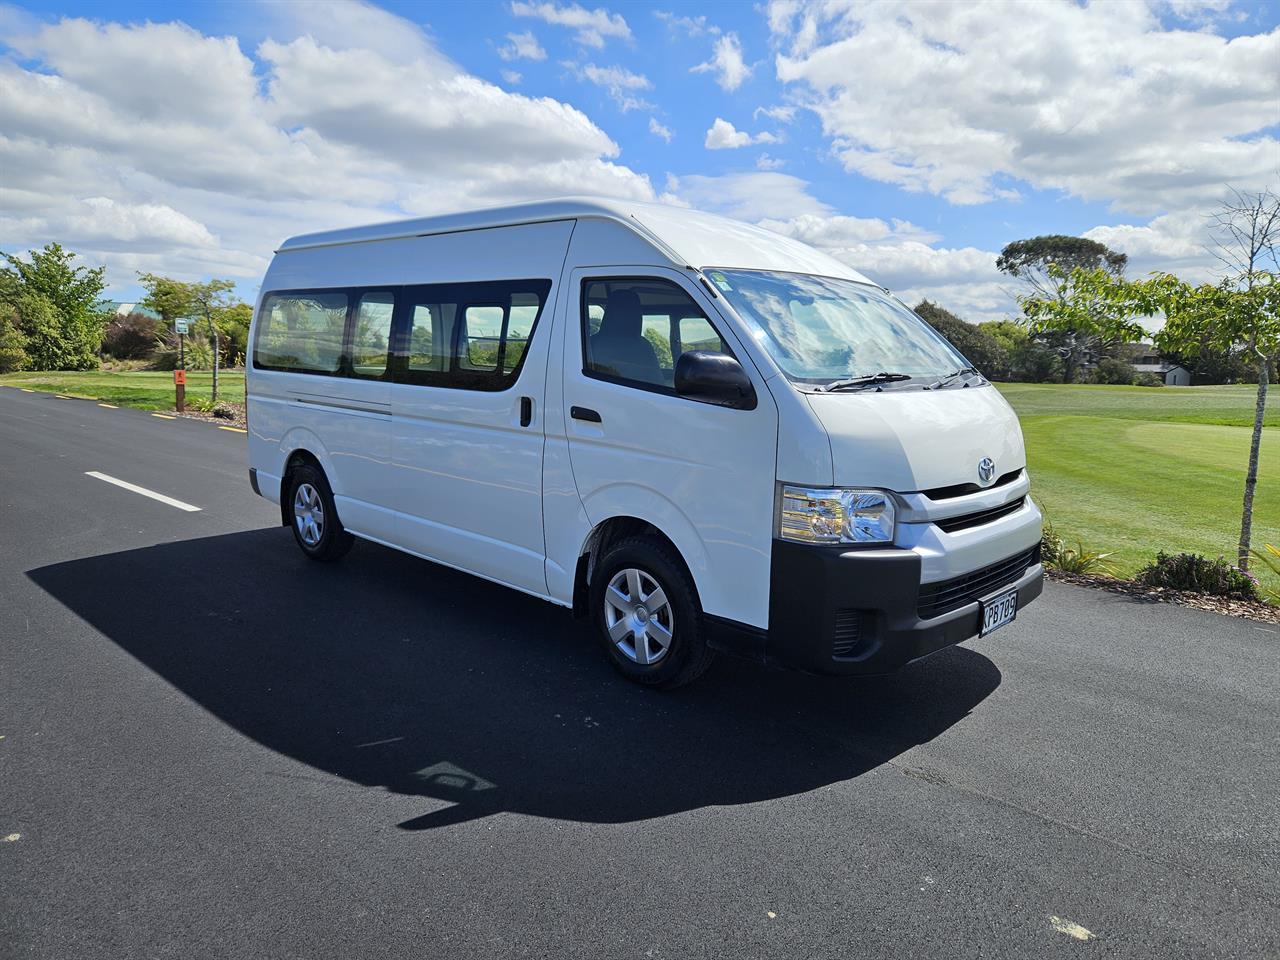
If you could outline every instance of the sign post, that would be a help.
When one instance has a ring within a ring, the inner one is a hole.
[[[175,330],[179,339],[179,360],[178,367],[174,372],[175,394],[175,408],[178,413],[185,413],[185,386],[186,382],[185,359],[185,336],[188,331],[188,319],[175,319]]]

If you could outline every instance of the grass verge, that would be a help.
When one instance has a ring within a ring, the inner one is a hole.
[[[175,400],[172,372],[156,371],[86,371],[82,372],[25,372],[0,375],[0,385],[100,400],[118,405],[160,411],[173,409]],[[244,372],[241,368],[219,372],[219,398],[236,403],[244,403]],[[212,371],[192,372],[187,375],[186,396],[188,400],[212,397]]]

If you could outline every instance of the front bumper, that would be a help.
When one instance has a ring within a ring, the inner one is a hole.
[[[921,557],[911,550],[830,548],[774,540],[772,548],[769,628],[762,640],[764,659],[769,663],[819,674],[870,674],[891,672],[910,662],[977,635],[980,630],[980,601],[1017,588],[1019,612],[1042,592],[1043,573],[1037,544],[987,567],[942,583],[921,585]]]

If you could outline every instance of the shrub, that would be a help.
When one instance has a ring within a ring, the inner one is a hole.
[[[1078,574],[1098,573],[1113,574],[1113,569],[1107,561],[1111,554],[1088,550],[1079,540],[1070,547],[1056,531],[1051,522],[1046,520],[1042,529],[1041,560],[1044,565],[1065,573]]]
[[[1102,553],[1090,550],[1079,541],[1073,546],[1063,546],[1054,565],[1061,572],[1073,574],[1084,574],[1097,573],[1112,575],[1114,570],[1108,560],[1112,553]]]
[[[155,339],[152,355],[153,368],[160,370],[173,370],[178,368],[179,350],[178,336],[170,331],[166,331]],[[185,339],[185,369],[190,370],[213,370],[213,352],[209,341],[199,335],[187,335]]]
[[[1164,380],[1156,374],[1148,372],[1141,372],[1136,378],[1135,383],[1137,386],[1148,387],[1161,387],[1165,385]]]
[[[1042,529],[1041,556],[1042,562],[1045,566],[1056,567],[1065,545],[1061,536],[1057,534],[1051,522],[1046,519],[1043,524]]]
[[[1280,576],[1280,548],[1267,543],[1262,551],[1255,550],[1251,551],[1252,555],[1266,565],[1275,575]],[[1268,589],[1267,594],[1273,602],[1280,603],[1280,590]]]
[[[125,316],[117,316],[108,323],[104,334],[103,351],[117,360],[148,358],[154,348],[159,331],[159,323],[143,314],[131,313]]]
[[[1186,553],[1170,555],[1160,551],[1153,562],[1140,571],[1135,579],[1145,585],[1243,600],[1260,600],[1257,581],[1220,557],[1213,561],[1201,555]]]
[[[1111,357],[1103,357],[1097,364],[1091,373],[1090,381],[1096,384],[1119,385],[1132,385],[1136,377],[1136,372],[1130,364],[1122,360]]]

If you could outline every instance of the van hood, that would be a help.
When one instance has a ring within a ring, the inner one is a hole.
[[[930,391],[911,389],[805,394],[807,400],[829,435],[836,486],[867,486],[909,492],[978,481],[978,463],[988,457],[995,461],[995,477],[1026,466],[1021,428],[1011,407],[993,386],[953,387]]]

